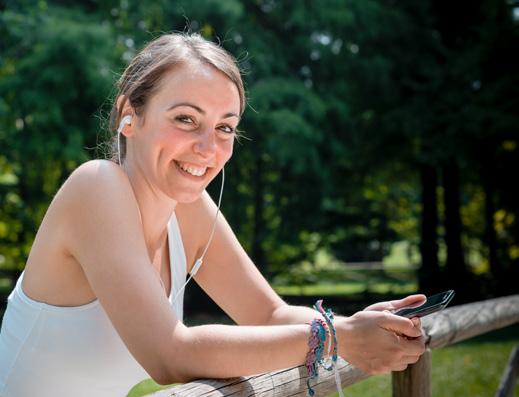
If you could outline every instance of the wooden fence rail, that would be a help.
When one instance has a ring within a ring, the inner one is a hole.
[[[430,397],[431,356],[430,349],[440,348],[469,338],[519,322],[519,294],[449,308],[424,318],[422,322],[429,349],[416,364],[409,366],[407,370],[393,374],[393,397]],[[261,396],[265,397],[306,396],[306,385],[307,373],[303,366],[258,375],[222,380],[199,380],[169,388],[149,395],[155,397],[220,396]],[[368,377],[368,375],[353,367],[343,360],[339,360],[338,366],[343,387],[352,385]],[[325,396],[335,391],[335,382],[332,373],[321,370],[318,378],[314,383],[317,396]]]

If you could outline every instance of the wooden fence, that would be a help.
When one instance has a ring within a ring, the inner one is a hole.
[[[431,349],[440,348],[494,330],[519,322],[519,294],[449,308],[424,318],[422,322],[426,337],[428,349],[417,363],[408,367],[405,371],[393,373],[393,397],[431,397]],[[225,380],[199,380],[169,388],[149,395],[155,397],[220,396],[261,396],[265,397],[306,396],[306,370],[304,366],[292,368],[254,376],[236,378]],[[339,369],[343,388],[349,386],[370,376],[339,359]],[[318,379],[314,381],[316,396],[325,396],[336,391],[333,373],[321,370]],[[499,396],[511,395],[509,389],[514,386],[517,375],[517,360],[513,354],[510,360],[512,367],[507,370],[511,375],[504,376],[500,386]]]

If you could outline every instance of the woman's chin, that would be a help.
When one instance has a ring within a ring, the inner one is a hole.
[[[177,191],[172,193],[170,196],[176,203],[181,204],[188,204],[196,201],[202,196],[203,190],[202,188],[202,190],[194,192],[179,192]]]

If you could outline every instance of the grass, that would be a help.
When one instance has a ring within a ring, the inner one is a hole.
[[[441,349],[433,350],[432,359],[433,370],[432,377],[432,385],[433,397],[487,397],[495,394],[512,349],[519,344],[519,324],[487,334]],[[373,376],[344,390],[345,397],[392,397],[391,375]],[[139,384],[127,397],[140,397],[158,390],[162,387],[149,380]],[[514,397],[519,397],[519,384],[515,388]],[[339,396],[335,392],[332,397]]]
[[[340,296],[360,294],[367,292],[385,294],[385,293],[404,294],[411,294],[416,292],[418,288],[417,283],[413,281],[398,283],[399,284],[389,281],[358,282],[350,281],[331,284],[322,283],[297,286],[293,285],[279,286],[273,286],[278,294],[285,296],[312,295],[323,296]]]
[[[157,384],[152,380],[148,379],[141,382],[132,388],[127,396],[128,397],[141,397],[154,392],[170,387],[171,386],[161,386]]]

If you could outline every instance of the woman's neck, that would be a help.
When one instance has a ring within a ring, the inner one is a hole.
[[[167,196],[159,190],[153,188],[143,176],[137,172],[133,172],[128,167],[124,167],[129,179],[136,198],[140,213],[145,241],[150,257],[153,257],[155,252],[162,247],[166,240],[167,234],[167,224],[176,207],[176,201]]]

